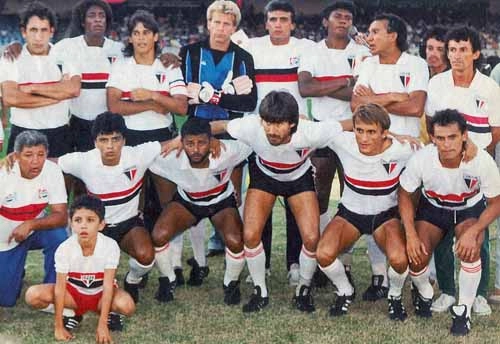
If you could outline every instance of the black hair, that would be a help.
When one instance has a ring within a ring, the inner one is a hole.
[[[184,138],[189,135],[207,135],[210,139],[211,135],[211,128],[208,120],[193,116],[190,116],[186,122],[183,125],[181,129],[181,138]]]
[[[462,115],[457,110],[451,109],[447,109],[436,112],[430,121],[429,133],[434,136],[434,128],[437,124],[437,126],[446,126],[451,125],[456,123],[458,125],[459,129],[462,134],[467,130],[467,125],[466,121]]]
[[[426,45],[428,40],[430,39],[434,39],[441,42],[445,43],[446,41],[447,28],[441,25],[436,25],[427,30],[423,38],[419,47],[419,55],[424,59],[426,59]],[[445,56],[446,58],[446,53]]]
[[[445,39],[445,48],[447,53],[449,48],[448,43],[452,40],[457,42],[464,41],[469,41],[471,44],[473,53],[478,52],[476,51],[481,51],[481,45],[480,36],[478,32],[472,28],[467,26],[460,26],[450,29],[448,32]],[[482,58],[481,53],[479,57],[474,62],[474,68],[479,68]]]
[[[20,21],[19,24],[21,28],[25,29],[30,19],[34,16],[36,16],[43,20],[48,20],[50,27],[54,28],[54,31],[57,27],[57,18],[55,12],[49,6],[42,2],[38,1],[34,1],[27,4],[20,13],[19,16]]]
[[[69,210],[69,217],[71,221],[76,211],[80,209],[87,209],[94,212],[98,217],[100,221],[103,221],[105,217],[105,207],[103,202],[98,198],[94,196],[86,195],[82,195],[74,200]]]
[[[159,34],[159,27],[158,23],[152,13],[145,10],[137,10],[130,18],[127,24],[127,28],[129,36],[131,35],[134,29],[138,23],[142,23],[144,27],[153,32],[153,34]],[[123,50],[124,56],[129,57],[134,56],[134,49],[132,43],[129,42]],[[158,56],[161,52],[159,40],[155,44],[155,56]]]
[[[84,34],[84,25],[87,12],[92,6],[97,6],[101,8],[105,12],[106,18],[106,27],[105,34],[107,35],[110,31],[113,18],[111,6],[106,2],[102,0],[82,0],[73,7],[71,20],[69,32],[69,37],[75,37]]]
[[[292,23],[295,23],[295,18],[296,14],[295,9],[291,3],[289,1],[285,0],[272,0],[265,6],[264,11],[265,20],[267,21],[267,16],[269,12],[276,11],[282,11],[287,12],[291,14],[291,19]]]
[[[297,129],[299,118],[299,111],[297,102],[293,95],[286,91],[272,91],[266,95],[259,106],[259,113],[261,118],[268,123],[277,123],[288,122],[296,125],[291,128],[291,134],[295,133]]]
[[[356,15],[356,7],[354,3],[352,1],[348,0],[337,0],[323,10],[321,14],[323,19],[324,19],[328,20],[332,12],[338,9],[341,9],[349,11],[352,15],[354,18]]]
[[[397,37],[396,44],[399,50],[402,52],[406,51],[408,49],[407,34],[407,25],[405,21],[400,17],[394,14],[390,13],[383,13],[375,16],[374,21],[378,21],[385,20],[387,21],[387,33],[393,33],[393,32],[397,33]]]
[[[95,120],[92,126],[91,132],[93,140],[96,140],[97,136],[104,134],[111,134],[115,132],[119,133],[124,136],[127,129],[124,118],[120,115],[108,111],[98,115]]]

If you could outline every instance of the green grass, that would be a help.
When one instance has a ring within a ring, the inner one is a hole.
[[[456,339],[449,335],[450,318],[448,314],[436,314],[428,321],[415,318],[409,298],[409,286],[404,287],[405,304],[409,312],[409,319],[403,324],[388,320],[386,302],[368,303],[357,298],[351,308],[350,314],[340,319],[330,319],[327,312],[333,298],[333,289],[329,287],[315,291],[316,312],[310,315],[300,313],[292,307],[291,300],[294,290],[287,285],[285,266],[283,212],[280,205],[276,205],[274,243],[272,261],[272,275],[269,282],[270,294],[270,306],[260,314],[244,315],[239,307],[224,306],[222,299],[223,257],[209,258],[210,273],[202,287],[180,287],[175,294],[175,302],[168,304],[158,304],[153,297],[157,284],[157,270],[153,271],[148,285],[141,293],[141,301],[134,316],[126,320],[126,329],[121,333],[113,335],[115,342],[122,343],[369,343],[498,343],[500,315],[495,305],[493,315],[486,317],[473,317],[473,332],[465,339]],[[30,309],[21,298],[16,307],[0,312],[0,343],[8,343],[7,338],[13,343],[53,343],[53,316]],[[368,286],[370,275],[364,240],[362,238],[354,249],[354,274],[358,295]],[[25,287],[40,282],[42,278],[42,257],[40,252],[32,252],[28,257]],[[90,343],[94,341],[97,316],[87,313],[81,327],[75,332],[75,343]],[[123,253],[117,277],[121,284],[127,268],[127,257]],[[243,301],[245,302],[252,291],[250,285],[242,282]],[[185,240],[184,260],[190,256],[189,239]],[[493,240],[491,251],[495,252]],[[245,269],[242,279],[248,274]]]

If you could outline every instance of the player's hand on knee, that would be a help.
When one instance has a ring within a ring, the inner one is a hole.
[[[96,342],[100,344],[104,344],[113,343],[107,324],[102,324],[104,325],[99,324],[97,328],[96,335]]]
[[[473,261],[473,258],[477,257],[479,252],[479,245],[477,241],[477,235],[474,231],[466,230],[462,234],[458,240],[457,240],[455,249],[456,253],[460,260],[467,262]]]
[[[55,339],[58,341],[68,341],[74,338],[74,335],[72,334],[67,330],[63,327],[59,329],[57,327],[54,332]]]
[[[427,250],[425,246],[422,241],[417,237],[419,236],[414,236],[410,237],[407,237],[407,251],[408,259],[410,263],[420,265],[424,260],[424,256],[428,256]]]

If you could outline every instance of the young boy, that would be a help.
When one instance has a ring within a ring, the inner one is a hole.
[[[56,284],[44,284],[31,286],[27,291],[25,297],[28,304],[38,309],[44,309],[53,303],[55,310],[55,324],[54,335],[57,340],[69,340],[74,337],[63,324],[63,308],[74,309],[77,317],[89,311],[100,313],[96,334],[96,342],[101,343],[111,343],[111,338],[109,330],[121,330],[123,326],[121,320],[121,315],[131,315],[135,310],[135,305],[129,294],[117,287],[115,280],[116,269],[119,263],[120,251],[118,244],[114,240],[99,233],[105,227],[104,216],[105,210],[102,202],[97,198],[90,196],[82,196],[76,200],[71,207],[69,213],[73,235],[60,245],[55,254],[55,267],[57,274]]]

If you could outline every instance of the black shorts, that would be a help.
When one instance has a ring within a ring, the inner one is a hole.
[[[338,210],[335,216],[340,216],[354,226],[361,234],[365,234],[370,235],[378,228],[386,222],[392,219],[399,219],[398,207],[393,207],[387,210],[375,215],[361,215],[353,212],[349,210],[340,203],[338,205]]]
[[[63,155],[68,153],[73,152],[73,141],[70,130],[68,124],[60,127],[48,129],[32,129],[20,127],[12,125],[9,139],[8,144],[8,154],[14,150],[14,145],[16,137],[23,132],[29,130],[36,130],[46,135],[48,142],[49,146],[48,157],[53,158],[57,158]]]
[[[249,165],[250,183],[248,188],[258,189],[277,196],[281,194],[285,199],[300,193],[308,191],[316,192],[315,191],[313,171],[312,167],[307,170],[304,175],[297,179],[292,181],[279,181],[263,173],[257,165],[255,159],[255,154],[249,158]]]
[[[444,231],[445,233],[450,230],[454,230],[457,225],[470,218],[479,218],[481,214],[486,208],[486,200],[483,199],[470,208],[456,211],[437,207],[431,204],[423,194],[420,198],[415,218],[415,221],[425,221],[430,223]]]
[[[176,202],[180,204],[184,207],[194,216],[196,220],[195,224],[199,223],[202,219],[207,218],[211,219],[215,215],[219,212],[227,208],[233,208],[238,212],[237,208],[236,198],[232,195],[214,204],[209,205],[205,206],[200,206],[193,203],[187,201],[182,198],[177,191],[173,197],[172,202]]]
[[[102,234],[103,234],[115,240],[119,244],[127,233],[131,230],[136,227],[145,227],[142,219],[137,215],[129,219],[115,224],[106,224],[105,228],[103,229]]]
[[[147,130],[135,130],[127,129],[125,133],[126,143],[127,146],[136,146],[143,143],[154,141],[158,141],[160,142],[170,140],[172,137],[172,132],[170,128],[159,128],[161,129]]]
[[[75,152],[86,152],[95,148],[94,140],[93,142],[92,137],[91,131],[94,121],[85,120],[78,117],[72,114],[69,124],[70,130],[73,136],[73,144]]]

